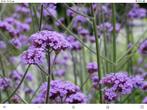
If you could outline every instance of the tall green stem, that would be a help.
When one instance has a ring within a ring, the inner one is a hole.
[[[50,52],[48,48],[47,56],[48,58],[47,57],[48,63],[48,80],[47,84],[48,82],[47,87],[46,99],[46,103],[50,102],[49,101],[49,97],[50,87],[50,80],[51,72],[51,68],[49,67],[51,67],[50,63],[51,65],[50,60],[51,60],[50,57]]]
[[[91,10],[93,18],[92,20],[93,24],[94,33],[96,42],[96,55],[97,59],[98,71],[98,75],[100,81],[102,77],[101,70],[100,56],[100,53],[99,42],[97,30],[96,19],[96,14],[95,16],[94,11],[92,5],[91,6]],[[99,102],[102,103],[103,103],[102,91],[102,87],[100,83],[99,84],[99,91],[100,95],[99,93],[100,97]]]
[[[16,88],[8,98],[1,103],[5,103],[11,99],[11,96],[12,98],[14,94],[15,96],[15,94],[20,87],[24,80],[26,76],[31,65],[29,65],[26,70],[20,82]]]
[[[112,7],[112,17],[113,29],[113,33],[112,31],[113,37],[112,41],[113,47],[113,63],[116,63],[116,29],[115,31],[116,27],[115,28],[116,24],[116,14],[115,10],[116,12],[115,8],[115,4],[113,2]],[[114,73],[115,72],[115,68],[116,68],[114,64],[113,69]]]
[[[39,31],[41,31],[42,24],[43,14],[43,5],[41,5],[40,18],[39,27]]]
[[[72,53],[72,57],[73,69],[74,81],[75,85],[77,85],[77,73],[76,68],[77,70],[76,65],[76,63],[75,58],[73,52]]]

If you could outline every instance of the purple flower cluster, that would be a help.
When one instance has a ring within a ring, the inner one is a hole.
[[[86,23],[87,21],[88,20],[84,17],[80,15],[77,15],[73,20],[73,27],[76,28],[82,24]]]
[[[59,77],[64,76],[65,72],[65,70],[63,69],[59,69],[57,70],[56,70],[52,73],[55,75]]]
[[[16,70],[12,70],[9,76],[13,81],[19,81],[21,79],[22,75],[21,73]]]
[[[146,17],[147,13],[147,10],[143,8],[140,8],[136,3],[130,11],[129,10],[128,17],[132,19],[135,18],[142,18]]]
[[[70,41],[71,46],[71,50],[76,51],[81,50],[82,47],[80,42],[77,40],[75,40],[77,39],[72,36],[68,36],[67,39],[69,43]]]
[[[45,16],[57,17],[56,5],[53,3],[47,3],[45,4],[44,2],[43,7],[44,7],[43,14]]]
[[[140,43],[138,51],[141,55],[147,55],[147,39],[146,39]]]
[[[147,92],[147,81],[144,81],[142,85],[142,90],[145,92]]]
[[[11,88],[11,80],[9,78],[3,77],[5,78],[0,78],[0,90],[5,90],[9,88],[10,86]]]
[[[30,14],[29,4],[25,3],[23,3],[19,5],[16,5],[15,10],[16,13],[20,13],[21,14],[26,15]]]
[[[98,67],[96,62],[91,62],[87,64],[87,69],[91,79],[93,87],[96,89],[98,89],[99,79],[97,74],[98,70]]]
[[[20,49],[24,46],[27,46],[28,44],[28,40],[26,36],[24,35],[20,35],[19,37],[11,39],[10,42],[10,43],[18,49]]]
[[[101,24],[96,28],[101,32],[112,32],[113,30],[113,25],[111,23],[107,22]],[[118,32],[120,31],[120,24],[116,23],[115,27],[115,31]]]
[[[79,87],[68,81],[58,80],[53,80],[52,82],[51,80],[50,91],[50,99],[54,104],[54,102],[59,103],[86,103],[86,96],[81,92]],[[46,91],[47,85],[47,83],[45,83],[41,86],[39,95],[33,100],[33,103],[44,103],[46,95],[47,89]]]
[[[144,80],[143,76],[139,75],[135,75],[137,76],[132,77],[133,86],[136,88],[142,88],[144,81]]]
[[[71,45],[69,43],[64,37],[65,36],[60,33],[54,31],[50,31],[44,30],[39,32],[38,32],[34,34],[30,37],[30,41],[31,41],[33,47],[38,48],[47,49],[45,48],[50,48],[55,51],[59,51],[64,50],[68,48],[70,48]]]
[[[17,37],[23,32],[31,30],[30,29],[30,28],[29,24],[21,22],[20,21],[13,18],[13,17],[9,17],[7,18],[2,21],[0,21],[0,29],[1,29],[7,32],[12,36],[10,37]]]
[[[131,77],[129,77],[127,73],[123,72],[117,72],[119,73],[114,73],[108,74],[104,77],[102,79],[100,82],[104,85],[106,86],[105,90],[104,92],[110,91],[108,92],[112,91],[112,93],[104,93],[106,95],[104,96],[106,101],[114,101],[111,99],[116,99],[111,97],[118,97],[122,95],[130,94],[132,92],[133,88],[133,82]],[[114,95],[116,94],[117,96]],[[108,89],[110,90],[107,90]],[[114,96],[111,96],[112,95]]]
[[[22,61],[25,64],[40,64],[42,63],[45,56],[45,53],[47,49],[51,49],[55,51],[56,52],[61,52],[59,51],[64,50],[71,47],[71,46],[67,40],[65,39],[63,35],[54,31],[50,31],[44,30],[39,32],[38,32],[32,35],[31,36],[29,40],[30,40],[31,44],[30,48],[21,55]]]
[[[96,62],[91,62],[87,64],[87,69],[89,74],[92,74],[98,71],[98,67]]]
[[[62,17],[58,19],[55,23],[56,26],[62,26],[60,25],[64,23],[64,18]]]
[[[21,60],[23,64],[39,64],[43,63],[45,56],[44,51],[43,53],[41,49],[31,48],[27,49],[29,50],[23,52],[21,56]]]

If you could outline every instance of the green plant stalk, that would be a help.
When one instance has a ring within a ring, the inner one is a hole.
[[[103,35],[104,45],[104,53],[106,58],[108,58],[108,54],[107,51],[108,53],[107,46],[108,42],[107,44],[107,38],[106,33],[107,32],[103,31]],[[109,71],[108,67],[108,63],[109,62],[105,61],[105,72],[108,73]],[[102,11],[102,6],[101,9],[101,15],[102,13],[101,17],[103,23],[104,21],[104,15]]]
[[[77,84],[77,72],[76,74],[77,70],[76,72],[77,67],[76,69],[76,64],[74,54],[72,51],[72,60],[73,66],[73,70],[74,82],[76,86]]]
[[[42,24],[43,16],[43,5],[41,5],[40,18],[39,27],[39,31],[41,31]]]
[[[13,96],[14,94],[15,96],[15,94],[22,84],[26,76],[31,65],[28,65],[28,66],[20,82],[16,88],[6,100],[2,101],[2,103],[5,103],[10,100]]]
[[[79,71],[80,81],[80,85],[84,84],[83,83],[84,77],[85,76],[84,73],[86,74],[84,71],[85,67],[83,66],[82,57],[81,53],[77,54],[79,55],[80,64],[79,62],[80,66],[79,67],[80,73]],[[84,89],[82,86],[81,88],[82,92]]]
[[[92,20],[93,24],[94,33],[96,42],[96,55],[97,59],[98,71],[98,75],[100,81],[102,77],[101,70],[101,66],[100,57],[100,53],[99,42],[97,30],[96,19],[96,15],[95,17],[94,11],[92,5],[91,6],[91,10],[93,18]],[[100,95],[99,103],[103,103],[103,97],[102,94],[103,96],[102,91],[102,86],[99,82],[99,97]]]
[[[51,65],[50,52],[48,48],[47,54],[48,66],[48,78],[47,87],[46,100],[46,105],[49,101],[49,97],[50,89],[50,84],[51,78],[50,80],[51,74],[51,68],[50,67]]]
[[[115,31],[116,27],[116,16],[115,3],[113,3],[112,6],[112,18],[113,30],[112,34],[113,36],[112,40],[113,48],[113,63],[116,63],[116,29]],[[116,66],[114,64],[113,68],[113,72],[115,72],[115,70]]]
[[[130,31],[131,31],[129,26],[127,24],[126,28],[127,38],[127,50],[132,47],[129,47],[130,44],[133,45],[133,43],[131,39],[131,37],[133,37]],[[127,63],[127,70],[130,75],[133,71],[133,63],[132,65],[133,61],[132,63],[132,58],[131,56]],[[127,57],[128,56],[129,57],[131,55],[132,51],[133,50],[128,51]]]

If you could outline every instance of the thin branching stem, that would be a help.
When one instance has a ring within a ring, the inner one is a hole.
[[[1,103],[5,103],[11,99],[15,94],[22,84],[26,76],[31,65],[28,65],[28,66],[19,84],[18,85],[8,98]]]

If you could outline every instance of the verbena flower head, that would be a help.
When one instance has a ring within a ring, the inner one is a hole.
[[[143,86],[143,82],[144,80],[143,76],[139,75],[137,75],[133,77],[132,80],[135,88],[141,88]]]
[[[10,73],[9,77],[14,81],[19,81],[21,78],[22,74],[16,70],[12,70]]]
[[[89,77],[91,77],[92,84],[95,89],[100,89],[98,87],[99,83],[99,79],[97,74],[93,74]]]
[[[91,74],[98,71],[98,67],[96,62],[91,62],[87,64],[87,68],[88,72],[89,73]]]
[[[38,48],[44,48],[42,49],[50,48],[54,50],[55,51],[59,51],[64,50],[68,48],[70,48],[71,45],[69,43],[65,38],[63,34],[53,31],[50,31],[45,30],[38,32],[34,34],[30,37],[31,42],[33,47]]]
[[[112,32],[113,30],[113,25],[112,24],[108,22],[105,22],[101,24],[96,28],[101,32]],[[116,23],[115,27],[115,31],[118,32],[120,31],[120,24]]]
[[[53,3],[44,3],[43,6],[44,6],[43,15],[46,16],[57,17],[56,5]]]
[[[138,51],[141,55],[147,55],[147,39],[146,39],[140,43]]]
[[[114,100],[116,100],[118,96],[116,92],[112,91],[114,90],[110,88],[111,89],[107,88],[109,89],[105,89],[104,92],[104,98],[106,102],[116,101]]]
[[[9,78],[3,77],[5,78],[0,78],[0,90],[5,90],[9,88],[10,86],[11,88],[11,80]]]
[[[51,80],[50,91],[50,99],[53,103],[56,99],[56,103],[82,103],[84,102],[86,98],[82,92],[81,94],[80,88],[72,83],[68,81],[58,80],[53,80],[52,82]],[[44,103],[46,95],[47,89],[46,90],[47,86],[47,83],[45,83],[41,86],[39,95],[33,100],[33,103]],[[83,98],[85,99],[80,99]]]
[[[73,27],[76,28],[81,24],[88,22],[87,21],[87,20],[84,16],[78,15],[73,19]]]
[[[23,52],[21,56],[21,59],[22,63],[27,64],[39,64],[43,63],[45,56],[44,51],[43,53],[41,49],[31,48],[27,49],[29,50]]]
[[[63,69],[57,69],[59,70],[55,70],[53,73],[54,75],[59,76],[59,77],[64,76],[65,72],[65,70]]]
[[[71,47],[70,48],[71,50],[76,51],[81,50],[82,47],[80,42],[77,40],[75,40],[77,39],[72,36],[68,36],[67,38],[68,42],[70,42]]]
[[[145,92],[147,92],[147,81],[144,81],[142,85],[142,90]]]
[[[83,93],[79,92],[75,93],[77,94],[73,94],[66,98],[65,102],[68,103],[74,104],[81,103],[86,103],[87,102],[86,97]]]
[[[11,102],[17,104],[21,103],[21,100],[19,96],[15,95],[11,98]]]
[[[136,3],[130,11],[129,10],[128,17],[132,19],[135,18],[142,18],[146,17],[147,13],[147,10],[143,8],[140,8]]]
[[[132,78],[128,76],[128,74],[124,72],[120,72],[116,73],[112,73],[108,74],[104,77],[102,79],[100,82],[102,84],[106,87],[105,89],[107,92],[107,88],[109,92],[107,93],[110,93],[110,96],[111,94],[115,96],[113,97],[119,97],[123,95],[130,94],[132,91],[134,86],[133,83],[134,85]],[[106,97],[107,100],[112,99],[110,98],[107,96],[106,95],[107,99]],[[117,96],[114,95],[116,94]]]
[[[128,76],[128,74],[124,72],[117,72],[119,73],[115,73],[107,74],[103,79],[102,77],[101,83],[110,88],[111,86],[115,92],[122,94],[130,94],[133,88],[133,85],[132,78]]]

